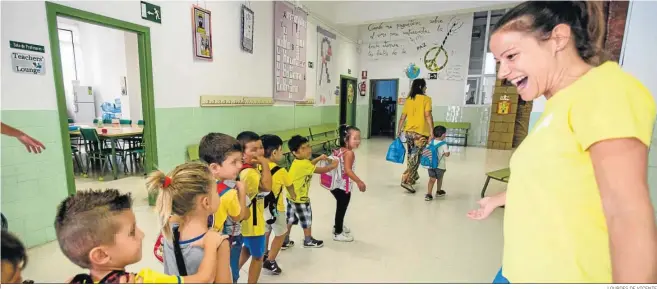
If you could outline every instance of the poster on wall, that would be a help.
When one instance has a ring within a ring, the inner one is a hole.
[[[286,2],[276,0],[274,10],[274,58],[275,62],[274,71],[274,100],[298,102],[304,101],[306,92],[306,38],[307,16],[306,12],[290,5]]]
[[[317,71],[317,88],[315,104],[318,106],[336,105],[336,86],[339,87],[340,78],[337,72],[337,64],[334,60],[336,59],[335,54],[334,45],[336,42],[336,35],[325,29],[317,25]]]
[[[194,5],[192,9],[192,14],[194,42],[194,49],[195,57],[200,59],[211,60],[213,59],[212,41],[211,26],[211,12],[209,11]]]
[[[370,71],[370,78],[386,79],[391,78],[407,79],[410,84],[400,83],[400,95],[408,91],[413,78],[424,78],[429,80],[427,94],[434,96],[440,95],[439,100],[435,100],[434,105],[463,105],[464,87],[467,79],[470,55],[470,46],[472,38],[473,12],[455,15],[444,15],[397,21],[376,23],[362,26],[359,29],[362,50],[360,55],[362,60],[361,69]],[[407,69],[398,69],[408,67],[409,63],[414,63],[419,69],[418,76],[409,77]]]
[[[250,9],[244,5],[242,5],[241,26],[241,42],[242,50],[247,51],[245,52],[253,53],[254,29],[254,12]]]

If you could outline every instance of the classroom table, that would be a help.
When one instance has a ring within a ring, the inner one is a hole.
[[[137,126],[116,126],[107,124],[102,127],[96,127],[95,125],[77,124],[69,124],[72,126],[77,126],[81,128],[96,128],[98,135],[100,140],[110,140],[112,157],[112,172],[114,180],[118,179],[118,173],[117,160],[115,140],[130,137],[139,136],[143,136],[143,127]],[[74,136],[80,136],[81,134],[79,130],[69,131],[69,135]],[[103,133],[103,129],[106,129],[106,133]]]

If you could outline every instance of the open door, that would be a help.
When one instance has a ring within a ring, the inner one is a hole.
[[[356,105],[357,97],[356,99],[357,87],[356,78],[351,77],[349,76],[341,75],[340,90],[340,124],[346,124],[351,126],[355,126],[356,122]]]

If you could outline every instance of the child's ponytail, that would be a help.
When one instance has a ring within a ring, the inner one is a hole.
[[[147,188],[149,192],[157,190],[158,194],[156,202],[155,209],[158,215],[158,223],[164,236],[168,238],[170,237],[171,231],[169,220],[172,214],[173,200],[169,188],[171,184],[172,180],[161,171],[153,171],[147,179]],[[167,178],[170,180],[165,189],[165,182],[167,182]]]
[[[150,191],[158,190],[158,195],[155,208],[158,215],[158,220],[162,229],[162,233],[166,238],[170,239],[171,235],[171,222],[175,220],[176,222],[181,223],[186,215],[195,209],[196,197],[200,196],[204,196],[209,193],[214,180],[207,165],[200,163],[186,163],[178,166],[167,175],[160,171],[155,171],[151,173],[147,180],[147,189]]]

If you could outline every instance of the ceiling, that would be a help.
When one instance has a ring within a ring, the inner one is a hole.
[[[342,27],[373,23],[387,21],[400,20],[425,16],[452,14],[511,7],[521,1],[406,1],[366,1],[338,0],[336,1],[299,1],[312,15],[332,24]]]

